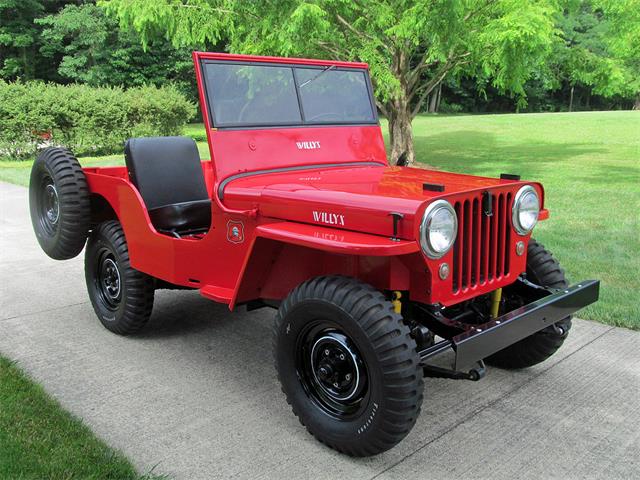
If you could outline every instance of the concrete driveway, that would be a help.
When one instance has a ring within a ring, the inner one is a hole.
[[[338,454],[315,441],[291,413],[280,390],[272,363],[269,334],[274,311],[229,313],[226,307],[207,301],[194,292],[158,292],[151,322],[141,334],[127,339],[110,333],[99,324],[85,292],[82,257],[66,262],[54,262],[40,251],[29,222],[26,188],[0,183],[0,353],[15,360],[66,408],[84,420],[107,443],[123,451],[144,472],[165,473],[178,479],[245,478],[330,478],[353,479],[388,478],[533,478],[640,478],[640,333],[578,320],[566,344],[550,361],[526,371],[509,372],[492,369],[482,382],[427,380],[422,414],[410,435],[395,449],[373,458],[355,459]]]

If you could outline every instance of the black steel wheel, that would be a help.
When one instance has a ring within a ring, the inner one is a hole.
[[[561,347],[568,335],[571,325],[571,317],[566,317],[560,321],[498,352],[487,358],[486,362],[494,366],[505,369],[518,369],[530,367],[546,360]],[[566,279],[565,274],[559,263],[543,245],[531,239],[528,246],[526,275],[528,280],[537,285],[550,288],[561,289],[565,288],[569,285]],[[511,301],[516,303],[511,307],[516,308],[530,301],[530,299],[507,299],[507,302]]]
[[[85,256],[85,274],[87,287],[93,307],[102,324],[108,329],[116,333],[125,335],[137,332],[147,323],[152,310],[155,288],[153,278],[132,268],[129,262],[129,256],[125,236],[118,221],[108,221],[99,225],[90,235]]]
[[[352,456],[365,456],[374,455],[390,449],[409,433],[419,414],[423,396],[423,381],[415,342],[410,336],[408,328],[383,294],[357,280],[345,277],[331,276],[312,279],[295,288],[281,305],[276,319],[273,338],[275,363],[283,391],[296,416],[312,435],[332,448]]]
[[[366,368],[362,356],[353,342],[335,323],[322,319],[311,323],[298,338],[296,367],[302,386],[315,403],[328,414],[339,419],[348,419],[362,412],[368,390],[368,381]]]
[[[69,259],[78,255],[84,246],[90,226],[90,202],[87,181],[78,161],[68,149],[56,148],[46,148],[40,153],[32,166],[29,189],[30,212],[33,228],[41,248],[52,258],[59,260]]]

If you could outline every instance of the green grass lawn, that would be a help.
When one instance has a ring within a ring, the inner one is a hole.
[[[150,476],[140,476],[126,458],[120,453],[110,448],[94,436],[90,430],[79,420],[66,412],[37,385],[33,382],[11,362],[0,356],[0,479],[112,479],[117,480],[151,478],[159,478]]]
[[[421,116],[414,120],[415,145],[419,161],[438,169],[497,177],[501,173],[517,173],[524,179],[539,181],[546,187],[546,206],[551,212],[551,218],[536,227],[535,237],[555,253],[572,281],[594,278],[602,279],[601,298],[599,302],[581,312],[580,316],[609,324],[640,329],[640,303],[637,298],[640,287],[640,179],[640,112],[604,112],[462,116]],[[0,162],[0,179],[23,185],[28,185],[29,162]],[[203,159],[209,157],[205,133],[201,124],[188,125],[185,133],[196,138]],[[83,165],[123,164],[122,156],[81,158]]]

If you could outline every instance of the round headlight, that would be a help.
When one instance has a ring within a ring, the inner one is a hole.
[[[434,259],[441,258],[451,247],[455,241],[457,233],[457,216],[451,204],[445,200],[437,200],[428,206],[423,217],[420,228],[420,241],[423,252],[430,258]]]
[[[540,210],[540,203],[538,195],[535,189],[532,186],[528,185],[521,188],[517,193],[515,197],[512,213],[512,222],[516,231],[521,235],[526,235],[532,230],[537,223]]]

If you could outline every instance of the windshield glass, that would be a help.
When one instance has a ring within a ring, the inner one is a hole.
[[[378,123],[367,75],[365,70],[329,67],[312,67],[204,62],[203,69],[210,112],[216,127],[296,126],[302,125]]]
[[[284,67],[223,64],[209,64],[206,71],[208,83],[211,87],[212,103],[215,121],[219,125],[258,124],[279,122],[296,123],[302,121],[297,100],[292,69]]]
[[[358,122],[364,123],[374,121],[375,117],[370,100],[365,72],[354,70],[324,70],[320,72],[316,69],[304,68],[296,68],[296,77],[305,120],[309,122],[317,121]]]

